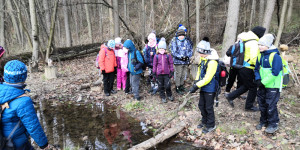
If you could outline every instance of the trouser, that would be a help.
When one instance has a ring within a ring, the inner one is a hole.
[[[177,87],[185,84],[184,83],[184,82],[186,74],[188,67],[188,65],[175,65],[175,84]]]
[[[34,149],[30,142],[29,141],[25,143],[25,144],[18,148],[15,148],[15,150],[34,150]],[[6,150],[5,148],[4,150]]]
[[[239,69],[238,74],[240,76],[242,83],[242,85],[237,89],[228,94],[228,98],[232,100],[233,100],[244,93],[248,91],[249,91],[247,97],[246,102],[245,109],[249,109],[253,107],[257,93],[257,88],[255,83],[254,82],[255,77],[254,75],[254,71],[251,69],[247,68],[243,67],[245,68]]]
[[[165,75],[158,75],[157,79],[158,85],[158,90],[160,93],[160,97],[162,98],[166,98],[165,93],[166,93],[168,97],[171,97],[172,96],[171,87],[170,79],[168,74],[163,74]]]
[[[113,88],[114,80],[114,76],[115,76],[114,72],[110,73],[105,73],[103,74],[103,78],[104,92],[106,93],[110,93]]]
[[[127,76],[126,82],[125,93],[129,93],[130,91],[130,72],[126,72],[126,76]]]
[[[278,112],[277,108],[277,104],[279,100],[280,96],[280,93],[278,88],[266,88],[262,86],[263,87],[260,87],[257,93],[259,108],[261,112],[260,123],[264,124],[268,124],[268,126],[275,127],[277,127],[279,120]]]
[[[132,88],[132,92],[133,92],[135,98],[138,98],[139,96],[139,86],[141,75],[141,74],[134,75],[130,74],[130,84]]]
[[[123,91],[126,87],[126,81],[127,77],[126,72],[123,72],[122,69],[117,69],[117,88],[119,89],[123,88]]]
[[[198,106],[201,112],[202,118],[202,124],[206,125],[207,128],[214,127],[215,125],[215,118],[213,104],[214,106],[214,101],[215,93],[207,92],[200,92],[200,98]]]
[[[153,69],[149,67],[148,69],[149,73],[148,79],[147,80],[147,84],[150,84],[153,78]]]
[[[230,92],[231,89],[237,77],[237,89],[241,86],[242,82],[240,76],[239,77],[238,72],[239,70],[232,67],[230,67],[228,80],[227,81],[226,89],[225,90],[226,92]]]

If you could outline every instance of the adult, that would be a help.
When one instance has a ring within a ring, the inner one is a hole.
[[[5,107],[4,111],[2,112],[2,116],[1,120],[3,136],[6,138],[11,137],[11,142],[5,145],[13,144],[13,147],[7,147],[3,149],[13,148],[19,150],[34,150],[29,140],[29,136],[34,139],[36,143],[41,149],[45,149],[49,148],[47,138],[40,123],[33,105],[33,102],[31,98],[24,93],[29,90],[24,89],[26,86],[25,81],[27,77],[27,69],[26,65],[22,62],[17,60],[12,60],[7,63],[4,67],[4,80],[3,84],[0,84],[0,104]]]
[[[261,38],[264,34],[266,29],[265,28],[260,26],[256,26],[250,31],[249,31],[241,36],[242,41],[247,41],[245,44],[244,60],[244,64],[242,68],[238,70],[238,74],[240,77],[242,81],[242,85],[237,89],[228,94],[225,95],[226,98],[231,106],[234,107],[234,105],[233,100],[244,93],[248,91],[249,91],[247,97],[245,106],[245,110],[250,111],[258,111],[259,109],[253,105],[255,101],[257,92],[257,87],[254,81],[255,76],[254,75],[254,69],[256,62],[257,57],[259,53],[258,42],[259,38]]]
[[[187,34],[187,31],[185,27],[181,25],[178,29],[176,33],[176,35],[172,40],[169,47],[170,47],[173,60],[175,68],[175,78],[176,92],[179,94],[183,94],[185,91],[184,82],[187,70],[190,63],[190,58],[192,57],[193,51],[193,44],[189,37],[185,34]]]

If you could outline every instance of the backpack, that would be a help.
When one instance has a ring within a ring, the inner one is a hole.
[[[288,85],[289,81],[289,75],[291,71],[290,70],[288,64],[288,62],[279,55],[281,57],[282,61],[282,67],[283,65],[282,72],[282,87],[286,87]],[[272,64],[274,57],[274,56],[276,53],[277,52],[272,52],[269,57],[269,63],[272,68]],[[261,58],[261,55],[260,52],[257,58],[257,62],[258,60],[260,63]]]
[[[140,63],[141,65],[142,70],[146,70],[147,65],[146,65],[144,57],[141,53],[141,57],[142,57],[144,63],[138,62],[137,56],[136,52],[137,54],[137,50],[135,50],[134,54],[134,58],[136,62]]]
[[[13,129],[9,135],[8,138],[6,138],[3,136],[2,125],[3,124],[0,124],[0,148],[1,150],[5,148],[7,150],[13,150],[14,148],[13,141],[12,143],[12,138],[11,138],[14,133],[19,126],[21,122],[20,119],[19,121]],[[12,101],[21,97],[24,97],[24,93],[23,95],[17,97],[13,99],[8,101],[5,103],[0,105],[0,123],[1,123],[2,117],[2,112],[4,112],[5,108],[9,108],[9,103]]]
[[[246,41],[238,40],[240,41],[236,43],[231,46],[228,50],[226,54],[227,54],[227,56],[231,57],[230,62],[230,66],[236,69],[240,69],[244,66],[245,62],[244,59],[245,47],[245,43],[248,43],[246,42],[254,40],[256,39],[251,39]],[[250,59],[246,61],[246,63],[250,61]]]

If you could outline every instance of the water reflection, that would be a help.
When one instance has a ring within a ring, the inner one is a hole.
[[[73,104],[68,102],[64,103],[53,101],[44,101],[38,103],[37,113],[43,127],[47,135],[49,142],[50,143],[61,149],[77,149],[81,148],[88,149],[126,149],[151,137],[146,134],[144,134],[139,122],[117,108],[113,108],[106,105],[102,102],[99,102],[95,104]]]

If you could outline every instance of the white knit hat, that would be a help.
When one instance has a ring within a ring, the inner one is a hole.
[[[115,44],[122,44],[121,40],[123,40],[119,37],[115,38],[114,42],[115,40]]]
[[[166,38],[162,37],[159,42],[158,45],[158,49],[162,49],[160,48],[164,49],[167,49],[165,39]]]
[[[267,34],[265,35],[259,39],[258,44],[261,45],[269,47],[273,46],[272,45],[274,40],[274,36],[271,34]]]

